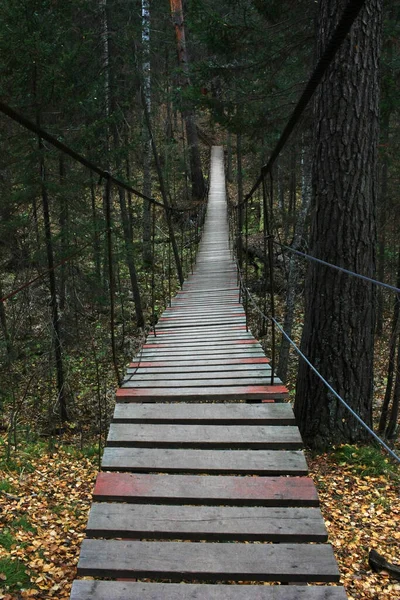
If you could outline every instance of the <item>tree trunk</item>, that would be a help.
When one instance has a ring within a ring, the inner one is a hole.
[[[155,164],[158,176],[161,195],[165,209],[165,215],[175,261],[179,283],[182,287],[184,279],[181,259],[179,255],[179,250],[176,241],[171,216],[170,205],[161,166],[157,149],[152,131],[150,117],[142,94],[142,103],[146,124],[149,132]]]
[[[189,154],[192,188],[192,197],[196,200],[201,200],[205,192],[205,185],[201,166],[201,162],[195,116],[194,112],[190,109],[184,108],[183,115],[185,122],[186,135]],[[183,73],[183,87],[188,86],[190,82],[189,71],[189,62],[186,43],[183,13],[182,0],[170,0],[171,12],[175,29],[178,53],[178,61]]]
[[[389,353],[387,373],[387,381],[384,399],[382,407],[378,429],[379,433],[384,433],[386,427],[393,387],[396,358],[396,351],[397,341],[399,334],[400,301],[399,295],[396,295],[394,303],[392,322],[391,331],[391,335],[389,343]],[[398,256],[397,287],[400,287],[400,250],[399,248]],[[398,377],[396,377],[396,386],[398,383]]]
[[[68,203],[66,197],[65,174],[65,163],[63,154],[60,154],[59,159],[59,172],[60,194],[60,209],[59,218],[60,234],[61,258],[63,259],[67,256],[68,246]],[[61,312],[64,310],[66,301],[66,276],[67,268],[66,264],[61,264],[60,267],[59,292],[60,300],[59,304]]]
[[[313,171],[312,223],[310,253],[319,258],[373,278],[375,271],[375,219],[379,97],[378,70],[381,30],[381,0],[367,0],[365,5],[337,54],[316,94],[315,103],[315,137]],[[311,262],[306,279],[305,302],[305,321],[301,346],[303,352],[327,380],[368,425],[372,424],[373,360],[375,320],[375,290],[371,284]],[[326,448],[333,444],[365,441],[369,435],[349,414],[302,360],[298,375],[295,413],[305,442],[314,448]],[[327,0],[319,3],[318,57],[322,53],[348,0]]]
[[[149,0],[142,0],[142,60],[143,82],[143,95],[148,113],[151,114],[151,81],[150,48],[150,4]],[[151,266],[153,261],[151,242],[151,205],[149,201],[143,199],[143,262],[145,267]],[[148,129],[143,123],[143,136],[144,140],[143,151],[143,193],[150,198],[152,193],[151,176],[151,156],[152,152],[151,141]]]
[[[41,186],[42,202],[44,225],[46,246],[47,260],[49,273],[50,299],[52,314],[53,336],[56,368],[57,380],[58,398],[60,409],[60,417],[62,423],[68,420],[67,403],[63,365],[58,303],[56,287],[56,281],[54,269],[54,255],[51,229],[49,205],[46,183],[46,174],[44,158],[44,146],[41,138],[39,138],[39,167]]]
[[[135,264],[133,241],[131,235],[130,220],[126,200],[125,190],[119,188],[118,193],[125,250],[125,257],[129,272],[133,299],[134,301],[137,325],[139,327],[144,327],[144,317],[142,308],[140,292]],[[109,42],[107,46],[107,64],[108,76],[106,80],[108,87],[108,98],[106,104],[109,110],[111,110],[113,115],[116,113],[116,107],[115,86],[111,85],[114,81],[112,66],[111,62],[113,46]],[[115,155],[115,167],[117,173],[122,173],[122,162],[119,153],[120,142],[117,124],[114,118],[110,128],[112,136],[112,142]],[[108,31],[107,13],[105,11],[105,20],[104,30]]]
[[[12,347],[11,338],[8,330],[7,321],[7,317],[5,309],[4,302],[0,301],[0,319],[1,329],[3,333],[5,342],[5,346],[7,358],[7,363],[11,362],[12,352]],[[0,298],[4,297],[3,296],[3,292],[2,283],[0,279]]]
[[[295,251],[300,249],[305,227],[306,220],[311,200],[311,184],[310,161],[305,159],[305,151],[303,146],[301,162],[302,168],[302,204],[295,224],[293,241],[291,246]],[[292,330],[294,319],[295,303],[299,272],[298,265],[299,259],[291,252],[289,260],[289,270],[286,300],[286,309],[284,323],[283,327],[288,336],[292,337]],[[286,338],[282,336],[277,374],[285,382],[287,378],[290,344]]]
[[[384,152],[381,172],[380,191],[380,195],[378,211],[379,224],[378,247],[378,271],[377,276],[379,281],[384,281],[386,234],[386,213],[387,201],[388,179],[389,161],[386,147],[389,140],[389,124],[390,116],[387,112],[382,120],[382,139],[384,147]],[[376,331],[377,335],[381,336],[383,332],[384,300],[384,291],[382,287],[378,287],[377,292],[377,322]]]
[[[96,205],[96,196],[95,187],[93,179],[93,174],[91,173],[90,185],[91,195],[92,226],[93,228],[93,260],[95,269],[94,272],[96,281],[100,289],[102,284],[101,279],[101,251],[99,233],[99,226]]]

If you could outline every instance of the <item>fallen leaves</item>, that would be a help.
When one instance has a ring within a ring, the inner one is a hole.
[[[356,469],[343,463],[337,464],[333,455],[325,454],[308,459],[311,474],[317,486],[322,510],[329,534],[329,541],[333,546],[341,574],[341,580],[347,591],[349,600],[375,600],[400,598],[400,585],[383,571],[378,574],[373,572],[368,563],[369,549],[375,549],[390,562],[400,564],[400,553],[399,548],[400,532],[399,527],[400,515],[399,477],[388,474],[376,476],[359,475]]]
[[[60,449],[55,453],[30,459],[30,473],[21,468],[16,471],[0,470],[0,481],[6,482],[9,494],[0,494],[0,528],[9,532],[11,543],[7,548],[0,546],[0,561],[6,559],[23,566],[29,583],[11,587],[7,574],[0,569],[0,600],[25,600],[33,598],[37,600],[68,600],[73,579],[76,575],[76,567],[92,498],[92,492],[98,462]],[[335,462],[335,456],[325,454],[308,459],[311,473],[318,487],[322,510],[349,600],[379,600],[400,598],[400,584],[383,571],[378,574],[371,570],[368,563],[369,550],[374,548],[390,562],[398,564],[400,560],[399,544],[400,538],[400,501],[398,491],[399,480],[388,474],[376,476],[362,475],[349,465]]]
[[[0,470],[0,480],[7,482],[16,497],[0,495],[0,528],[8,530],[12,536],[12,545],[8,550],[0,545],[0,559],[11,559],[16,565],[22,563],[29,578],[29,585],[10,584],[12,569],[9,576],[4,572],[0,578],[0,600],[23,600],[28,598],[65,600],[69,598],[71,585],[75,575],[80,545],[83,539],[97,466],[96,461],[60,449],[52,455],[44,454],[37,458],[30,459],[30,472],[25,472],[22,467],[16,471]]]

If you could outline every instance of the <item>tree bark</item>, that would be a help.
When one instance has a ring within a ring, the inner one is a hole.
[[[315,103],[315,132],[313,174],[312,221],[310,253],[324,260],[371,277],[375,274],[375,219],[379,97],[378,66],[380,48],[382,0],[368,0],[339,50],[316,94]],[[369,426],[372,422],[373,358],[375,321],[375,290],[371,284],[311,262],[306,279],[305,302],[305,320],[301,349],[326,379]],[[298,375],[295,413],[305,442],[314,448],[326,448],[335,443],[353,443],[366,440],[369,434],[356,422],[302,360]],[[317,55],[321,55],[347,2],[343,0],[327,0],[319,3]]]
[[[150,56],[150,4],[149,0],[142,0],[142,60],[143,82],[143,96],[149,116],[151,113],[151,79]],[[151,245],[151,206],[149,200],[143,200],[143,260],[144,266],[151,266],[153,261]],[[151,176],[151,158],[152,152],[151,141],[148,129],[143,123],[143,135],[144,139],[143,154],[143,193],[150,198],[152,193]]]
[[[192,196],[194,200],[202,200],[205,190],[205,185],[201,166],[201,162],[195,115],[191,109],[184,108],[183,113],[185,124],[187,142],[188,148],[192,187]],[[183,73],[183,87],[188,86],[190,82],[189,71],[189,61],[186,42],[182,4],[182,0],[170,0],[171,12],[175,29],[178,53],[178,61]]]

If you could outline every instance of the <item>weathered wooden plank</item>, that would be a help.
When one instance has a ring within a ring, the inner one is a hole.
[[[192,343],[178,343],[174,345],[157,343],[151,344],[146,344],[143,348],[143,355],[153,355],[156,353],[161,355],[170,354],[191,354],[191,355],[199,353],[201,355],[219,353],[225,351],[229,354],[235,351],[248,352],[246,351],[255,352],[253,351],[263,352],[261,345],[257,342],[247,343],[249,340],[245,340],[246,343],[226,343],[227,342],[217,343],[200,344]]]
[[[159,503],[166,504],[225,505],[248,506],[311,507],[318,506],[318,498],[315,486],[311,478],[303,476],[289,477],[256,477],[252,476],[240,477],[226,475],[222,476],[182,475],[168,474],[170,475],[133,473],[101,472],[97,477],[93,495],[94,500],[98,502]]]
[[[162,398],[171,398],[176,401],[193,401],[201,399],[206,400],[214,400],[212,399],[227,400],[232,398],[251,399],[284,399],[288,394],[287,388],[280,385],[258,385],[246,386],[236,385],[238,386],[214,387],[190,387],[148,388],[139,389],[125,388],[118,388],[116,395],[117,401],[121,402],[132,401],[147,401],[151,402],[160,400]]]
[[[237,580],[297,582],[301,581],[318,582],[339,581],[339,574],[331,546],[325,544],[230,544],[162,542],[141,542],[118,540],[85,539],[82,544],[78,568],[79,576],[166,578],[179,581],[184,573],[185,579],[204,580]]]
[[[347,596],[343,588],[339,586],[294,586],[256,585],[235,585],[154,583],[81,580],[73,583],[70,600],[346,600]]]
[[[130,424],[112,423],[109,430],[107,441],[107,446],[114,447],[135,447],[142,448],[146,447],[161,448],[241,448],[264,449],[285,449],[289,450],[300,449],[303,445],[299,431],[296,426],[262,426],[256,425],[249,427],[244,427],[240,425],[154,424]]]
[[[225,365],[254,365],[267,364],[271,361],[264,356],[260,357],[250,357],[246,356],[244,357],[231,357],[227,358],[221,357],[216,357],[211,359],[207,358],[194,358],[187,360],[176,360],[176,366],[189,366]],[[174,367],[174,361],[165,361],[157,360],[157,357],[150,357],[148,359],[130,363],[129,367],[131,368],[151,366],[152,367]]]
[[[169,349],[176,350],[176,346],[185,348],[189,347],[194,349],[206,347],[208,349],[224,347],[230,348],[233,347],[251,347],[256,346],[257,348],[261,348],[261,344],[254,339],[231,339],[198,341],[191,339],[191,335],[179,340],[164,340],[166,339],[159,340],[155,338],[143,345],[143,349],[152,348]]]
[[[174,386],[181,385],[188,387],[195,387],[207,385],[211,382],[214,386],[225,385],[251,385],[255,384],[270,385],[272,376],[271,371],[264,372],[247,370],[227,371],[225,373],[221,371],[217,372],[209,371],[197,373],[192,371],[187,372],[183,370],[170,373],[161,372],[149,373],[140,368],[135,372],[134,368],[127,373],[125,378],[122,383],[122,387],[171,387],[172,381]],[[279,378],[274,377],[274,384],[283,384]]]
[[[162,377],[161,379],[148,378],[143,379],[134,376],[123,381],[121,387],[124,389],[147,389],[179,387],[185,387],[202,388],[211,384],[215,387],[232,387],[237,385],[246,386],[271,385],[271,376],[263,376],[256,377],[249,374],[245,377],[235,376],[228,379],[221,377],[215,379],[212,375],[205,378],[184,377],[182,374],[179,379]],[[275,377],[274,384],[281,385],[282,381]]]
[[[96,537],[134,539],[142,538],[151,539],[226,541],[261,541],[298,543],[303,542],[326,542],[327,533],[321,513],[318,508],[300,508],[201,506],[187,506],[109,503],[94,503],[91,509],[85,534],[92,539]]]
[[[301,451],[265,450],[224,450],[182,449],[120,448],[106,447],[103,454],[102,465],[103,470],[115,471],[181,473],[194,473],[276,475],[306,475],[308,470],[304,455]]]
[[[142,364],[138,367],[128,367],[126,371],[126,377],[143,375],[157,375],[156,379],[160,379],[166,376],[175,375],[170,379],[177,379],[181,373],[186,376],[192,374],[195,379],[197,375],[201,379],[205,379],[209,376],[214,377],[251,377],[257,373],[262,377],[271,377],[271,367],[267,364],[254,363],[232,364],[234,365],[204,364],[201,360],[196,364],[187,366],[179,364],[179,366],[160,367],[148,366],[142,366]]]
[[[209,350],[205,349],[187,350],[178,346],[175,351],[169,352],[161,349],[153,350],[144,350],[141,354],[143,359],[154,357],[160,357],[160,360],[176,357],[189,357],[204,358],[208,359],[221,357],[222,358],[230,358],[228,357],[239,358],[258,357],[262,358],[264,354],[262,350],[254,349],[240,348],[211,349]]]
[[[113,422],[138,423],[183,423],[239,425],[247,426],[258,425],[295,425],[295,418],[291,406],[287,403],[264,404],[230,403],[225,404],[217,403],[193,403],[187,404],[177,403],[147,404],[131,403],[133,404],[117,403],[114,411]]]

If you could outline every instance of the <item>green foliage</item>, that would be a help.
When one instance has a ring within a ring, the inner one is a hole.
[[[385,458],[380,448],[373,446],[355,446],[346,444],[336,449],[333,456],[340,464],[352,467],[356,473],[362,476],[376,476],[394,474],[394,470],[389,460]]]
[[[11,493],[12,491],[12,487],[9,481],[5,479],[4,479],[0,481],[0,491],[6,492],[7,493]]]
[[[0,585],[11,592],[16,592],[29,583],[29,577],[26,571],[25,565],[18,559],[13,560],[9,558],[0,558]]]
[[[11,533],[9,528],[4,528],[0,533],[0,546],[1,546],[7,550],[10,550],[15,543],[15,539]]]
[[[12,528],[16,530],[21,529],[28,532],[35,534],[37,531],[36,527],[33,526],[25,515],[24,515],[12,521]]]

